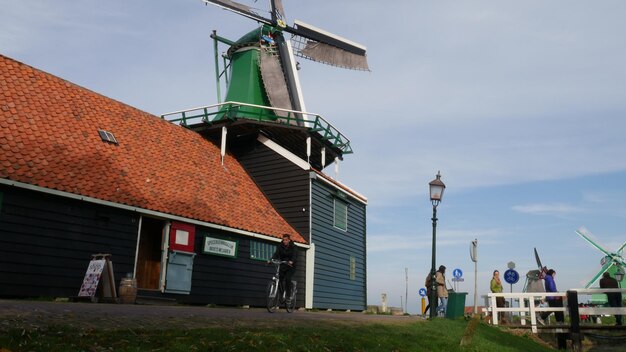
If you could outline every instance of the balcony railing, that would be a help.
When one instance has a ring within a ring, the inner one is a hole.
[[[162,114],[161,118],[169,121],[173,123],[177,123],[185,127],[201,124],[211,124],[222,121],[225,119],[232,120],[244,119],[258,122],[271,123],[288,126],[301,126],[307,129],[311,134],[317,134],[320,139],[327,141],[334,147],[338,149],[344,154],[348,154],[353,153],[349,139],[319,114],[272,107],[232,101],[222,103],[194,108]]]

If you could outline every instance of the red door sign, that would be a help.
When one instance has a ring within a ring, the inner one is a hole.
[[[172,222],[169,238],[169,244],[170,250],[175,251],[180,251],[185,252],[194,253],[195,230],[195,226],[190,224],[179,222]]]

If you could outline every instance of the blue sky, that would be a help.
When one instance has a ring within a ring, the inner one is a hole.
[[[601,254],[574,233],[583,224],[611,251],[626,241],[626,78],[625,3],[618,1],[591,3],[584,1],[393,1],[307,1],[283,0],[289,23],[296,18],[367,46],[371,72],[347,71],[303,60],[300,74],[307,110],[321,114],[351,139],[355,154],[347,155],[336,176],[332,166],[324,171],[368,197],[368,304],[380,304],[380,294],[386,292],[392,306],[401,306],[400,297],[405,295],[405,267],[409,273],[409,312],[418,312],[418,291],[430,267],[432,207],[428,198],[428,183],[440,169],[447,189],[439,209],[437,265],[463,269],[465,280],[459,289],[469,291],[468,304],[473,302],[473,265],[468,256],[470,240],[479,239],[478,294],[485,294],[493,269],[506,270],[507,262],[514,261],[523,279],[512,290],[521,291],[525,272],[535,268],[533,248],[537,247],[544,263],[556,270],[558,289],[582,287],[600,269]],[[0,53],[146,111],[155,114],[216,103],[211,30],[233,40],[256,26],[252,21],[195,0],[177,1],[88,1],[0,0]],[[259,8],[267,8],[267,2],[240,1]]]

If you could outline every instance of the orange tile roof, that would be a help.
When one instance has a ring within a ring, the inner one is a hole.
[[[228,153],[222,166],[219,147],[194,132],[21,63],[0,55],[0,178],[21,182],[51,189],[146,209],[276,237],[288,232],[296,242],[307,243],[277,212],[236,159]],[[113,133],[120,145],[102,141],[97,130],[105,130]]]

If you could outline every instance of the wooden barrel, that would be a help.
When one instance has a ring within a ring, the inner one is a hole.
[[[137,293],[137,287],[136,280],[131,277],[126,277],[121,279],[119,290],[119,299],[120,303],[127,304],[134,304],[136,299]]]

